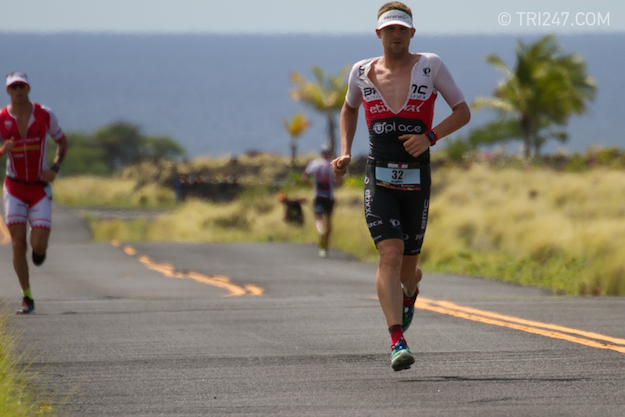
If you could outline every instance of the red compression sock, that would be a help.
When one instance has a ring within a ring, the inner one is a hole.
[[[394,325],[388,328],[391,337],[393,347],[402,337],[403,339],[403,332],[402,325],[398,324],[399,325]]]

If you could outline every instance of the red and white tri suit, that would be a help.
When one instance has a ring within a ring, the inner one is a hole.
[[[66,137],[51,109],[33,102],[33,110],[28,123],[26,138],[23,138],[19,131],[16,118],[6,106],[0,112],[0,138],[3,142],[12,138],[15,142],[13,149],[7,153],[6,174],[3,193],[5,220],[7,225],[25,224],[28,220],[32,228],[51,228],[51,214],[50,201],[47,197],[43,184],[40,180],[40,173],[48,169],[47,159],[48,141],[48,135],[58,144]]]
[[[423,134],[432,128],[435,101],[440,91],[451,109],[465,100],[447,68],[437,54],[430,53],[420,53],[420,59],[412,68],[410,88],[406,102],[397,114],[392,111],[368,76],[372,64],[382,57],[366,59],[358,62],[352,67],[349,77],[346,101],[351,108],[358,108],[362,101],[370,138],[370,157],[376,160],[404,162],[418,162],[429,163],[430,154],[429,150],[415,158],[408,154],[398,137],[404,134]]]
[[[359,61],[353,66],[349,76],[346,103],[353,108],[359,107],[362,103],[369,132],[369,160],[366,167],[364,205],[368,228],[375,245],[386,239],[399,239],[404,241],[404,255],[412,256],[420,254],[428,218],[431,186],[430,149],[415,157],[409,154],[399,137],[406,134],[423,134],[432,129],[435,100],[440,92],[451,109],[465,100],[447,68],[436,54],[421,53],[411,72],[410,85],[405,103],[396,114],[389,106],[368,76],[374,62],[378,61],[380,57]]]

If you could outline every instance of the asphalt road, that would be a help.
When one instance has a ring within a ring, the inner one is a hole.
[[[37,303],[37,315],[16,317],[15,326],[31,369],[68,416],[188,416],[211,415],[266,416],[624,416],[625,412],[625,298],[575,298],[554,296],[545,291],[475,278],[426,274],[422,283],[419,309],[406,338],[417,359],[412,369],[394,373],[390,367],[390,341],[374,287],[375,266],[359,262],[346,255],[331,251],[328,259],[319,259],[314,246],[278,244],[201,244],[171,243],[131,244],[91,243],[88,228],[70,211],[55,207],[52,241],[45,264],[40,268],[31,267],[33,292]],[[12,270],[10,245],[0,245],[0,294],[14,310],[20,305],[20,290]]]

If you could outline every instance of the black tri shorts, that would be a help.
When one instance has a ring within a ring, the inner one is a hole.
[[[427,223],[431,186],[431,173],[429,165],[408,164],[384,162],[369,160],[367,164],[365,175],[365,189],[364,202],[365,216],[369,230],[375,244],[383,240],[396,238],[404,241],[404,255],[420,255]]]
[[[327,197],[317,196],[314,200],[313,204],[314,208],[315,215],[323,215],[330,216],[332,213],[334,205],[334,200]]]

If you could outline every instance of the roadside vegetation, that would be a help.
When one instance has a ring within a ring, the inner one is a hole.
[[[48,401],[43,393],[32,385],[31,377],[26,374],[27,370],[20,362],[20,356],[18,356],[16,343],[18,339],[12,332],[10,328],[10,318],[15,316],[4,310],[4,306],[0,306],[0,414],[4,417],[47,416],[53,417],[60,414]]]
[[[558,294],[581,295],[625,295],[625,208],[620,197],[625,190],[625,155],[615,148],[590,150],[583,154],[527,160],[502,154],[473,153],[460,163],[454,163],[442,153],[433,159],[434,180],[429,223],[421,259],[425,271],[473,275],[546,288]],[[299,158],[294,169],[288,156],[251,154],[236,158],[200,159],[178,164],[171,163],[150,168],[146,165],[132,167],[111,178],[80,177],[60,178],[54,186],[55,197],[59,203],[71,206],[89,206],[96,196],[102,199],[96,206],[166,209],[158,218],[149,219],[140,213],[132,220],[88,218],[96,240],[223,242],[289,242],[314,244],[317,240],[311,204],[311,190],[299,182],[299,174],[311,156]],[[377,253],[371,241],[363,216],[362,174],[354,171],[338,190],[331,247],[347,252],[364,261],[377,261]],[[164,181],[146,181],[150,172],[163,178],[170,178],[169,171],[212,173],[204,181],[221,181],[225,178],[242,185],[237,197],[229,201],[213,201],[209,198],[190,198],[176,205],[174,190]],[[284,221],[284,206],[277,200],[280,191],[292,199],[307,198],[304,207],[305,222],[302,226]],[[240,175],[232,174],[235,165]]]
[[[423,256],[424,266],[434,271],[466,274],[547,288],[557,293],[576,295],[625,295],[625,210],[619,197],[625,189],[625,171],[602,168],[595,168],[583,173],[560,172],[538,167],[529,167],[521,170],[513,168],[496,168],[482,163],[472,165],[469,169],[453,168],[442,170],[436,173],[430,220]]]

